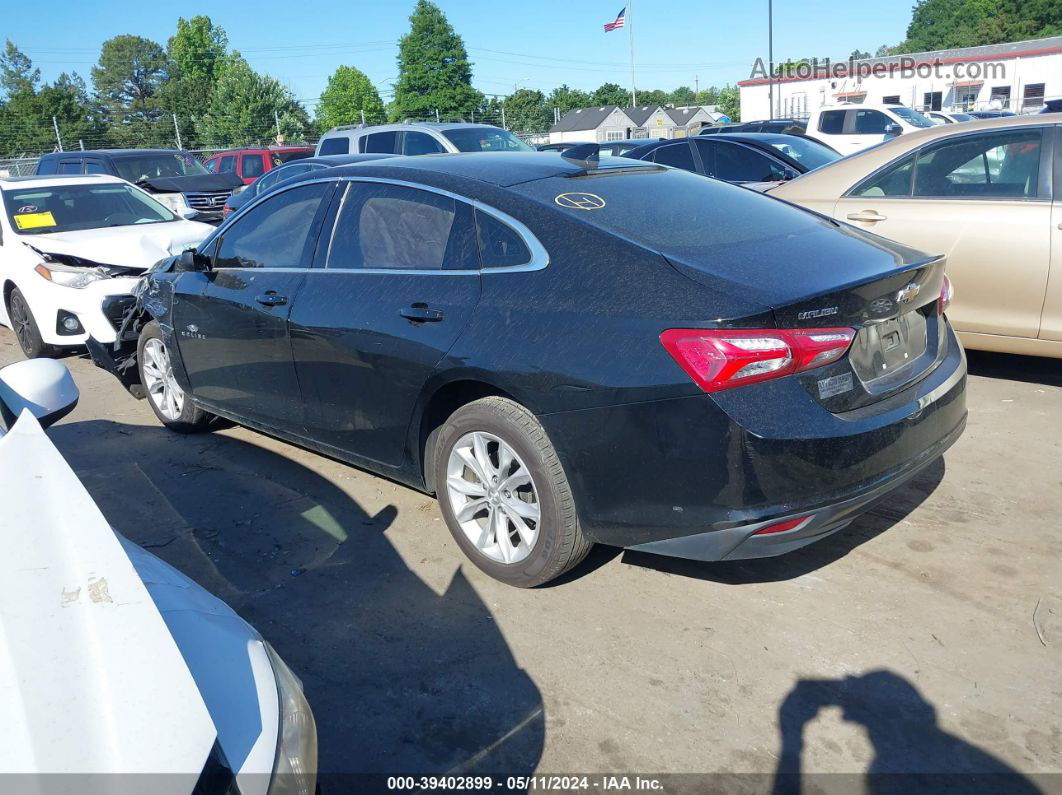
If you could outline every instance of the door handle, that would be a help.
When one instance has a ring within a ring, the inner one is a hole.
[[[264,306],[271,307],[285,305],[288,299],[284,296],[277,295],[275,291],[267,291],[265,294],[257,296],[255,300],[260,304]]]
[[[871,222],[887,221],[887,217],[873,210],[866,210],[864,211],[850,213],[846,216],[848,220],[854,221]]]
[[[415,303],[410,306],[399,310],[399,314],[403,317],[413,322],[436,322],[443,320],[443,312],[439,310],[429,308],[425,303]]]

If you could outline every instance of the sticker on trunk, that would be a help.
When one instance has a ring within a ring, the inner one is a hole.
[[[825,399],[846,392],[852,389],[854,385],[852,373],[845,373],[840,375],[824,379],[818,381],[819,399]]]

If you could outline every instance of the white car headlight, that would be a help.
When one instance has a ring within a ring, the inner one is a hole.
[[[266,642],[265,647],[272,665],[277,684],[280,710],[279,721],[279,735],[273,774],[268,791],[268,795],[314,795],[316,787],[317,765],[317,736],[315,723],[311,709],[303,694],[301,684],[272,647]]]
[[[65,266],[52,263],[40,263],[34,269],[38,274],[47,280],[62,286],[81,289],[98,280],[108,278],[108,275],[91,268],[81,268]]]
[[[155,194],[151,197],[179,216],[193,211],[182,193],[168,193],[166,194]]]

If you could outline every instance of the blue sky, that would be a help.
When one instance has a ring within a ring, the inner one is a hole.
[[[128,32],[164,43],[175,30],[177,16],[207,15],[227,30],[232,46],[241,51],[254,68],[279,78],[311,109],[333,70],[342,63],[364,70],[386,98],[396,74],[397,39],[408,30],[408,16],[416,0],[315,0],[301,4],[263,0],[255,2],[163,3],[123,0],[59,0],[33,12],[5,15],[0,36],[12,39],[51,80],[61,71],[76,70],[87,78],[104,39]],[[627,31],[603,32],[603,27],[623,6],[623,0],[436,0],[465,42],[474,65],[474,85],[485,93],[510,94],[516,85],[546,91],[562,83],[588,90],[610,80],[629,87]],[[635,0],[632,12],[638,87],[669,89],[699,81],[702,88],[747,78],[755,57],[767,57],[767,1]],[[872,51],[882,44],[895,44],[904,38],[913,0],[888,0],[840,5],[826,0],[774,0],[775,60],[812,56],[844,58],[855,48]]]

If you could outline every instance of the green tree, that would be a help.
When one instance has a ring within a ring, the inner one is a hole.
[[[693,89],[688,86],[683,85],[670,92],[668,96],[668,102],[680,106],[696,104],[696,97]]]
[[[699,92],[697,99],[697,104],[714,105],[718,104],[719,98],[719,89],[713,86]]]
[[[719,111],[725,114],[733,121],[740,121],[740,95],[738,87],[728,85],[719,90],[719,94],[717,104]]]
[[[190,19],[178,18],[176,34],[167,41],[168,78],[161,88],[160,103],[165,112],[177,115],[181,129],[182,143],[186,146],[196,146],[202,143],[198,122],[210,102],[214,87],[230,60],[227,35],[222,27],[214,25],[210,17],[199,15]]]
[[[546,102],[544,94],[540,91],[528,89],[520,89],[504,99],[504,105],[507,125],[510,130],[530,133],[547,131],[553,122],[552,111]]]
[[[169,142],[172,136],[172,128],[162,128],[158,123],[162,116],[160,91],[168,76],[166,54],[160,45],[146,38],[130,35],[120,35],[104,42],[98,64],[92,68],[92,78],[97,97],[109,126],[109,136],[118,144],[139,146]]]
[[[874,54],[877,58],[886,57],[895,54],[898,52],[897,46],[883,45],[882,45],[877,48]]]
[[[428,117],[437,111],[447,115],[469,116],[483,101],[482,94],[471,86],[472,70],[462,38],[456,33],[441,10],[429,0],[418,0],[410,19],[411,31],[400,39],[398,59],[399,78],[396,83],[392,111],[392,118],[415,117]]]
[[[40,81],[40,70],[33,67],[31,60],[25,55],[8,39],[6,41],[4,53],[0,56],[0,86],[9,98],[24,92],[34,93]]]
[[[552,108],[558,108],[561,114],[565,113],[570,110],[589,107],[592,103],[590,94],[584,91],[570,88],[565,83],[551,91],[546,99],[547,107]]]
[[[863,51],[858,49],[854,49],[850,54],[849,58],[855,60],[863,60],[868,59],[872,57],[868,51]]]
[[[77,148],[82,139],[87,147],[102,143],[104,132],[102,121],[90,99],[84,82],[77,74],[69,75],[63,73],[52,83],[43,85],[36,91],[25,89],[11,96],[0,108],[0,153],[7,156],[51,151],[57,147],[54,124],[58,125],[66,149]]]
[[[591,105],[597,106],[614,105],[621,107],[630,107],[631,97],[630,92],[619,85],[614,83],[606,83],[602,85],[591,94]]]
[[[383,103],[376,89],[366,75],[358,69],[348,66],[340,66],[330,77],[316,110],[317,122],[322,129],[326,130],[339,125],[357,123],[364,119],[368,123],[373,124],[385,121],[386,113]]]
[[[230,146],[243,146],[269,143],[276,135],[277,120],[287,143],[303,139],[309,126],[309,119],[304,108],[297,102],[290,91],[274,78],[256,73],[241,57],[225,68],[216,85],[208,107],[198,126],[205,141],[213,145]]]

